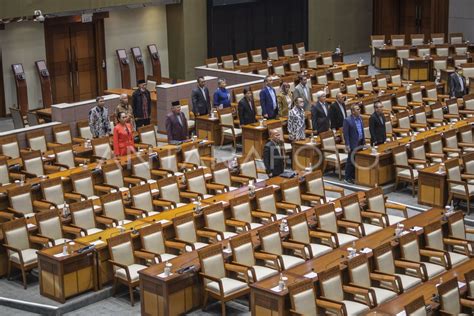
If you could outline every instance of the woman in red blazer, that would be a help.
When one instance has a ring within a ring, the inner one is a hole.
[[[113,136],[113,140],[114,154],[117,156],[123,156],[128,154],[135,153],[133,131],[131,124],[126,122],[127,118],[127,114],[125,112],[121,112],[117,114],[119,123],[114,127]]]

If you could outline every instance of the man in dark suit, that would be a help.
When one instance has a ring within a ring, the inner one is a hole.
[[[278,114],[277,96],[275,91],[272,85],[272,79],[270,76],[266,76],[264,80],[264,87],[260,91],[259,97],[260,99],[260,103],[262,110],[262,114],[265,118],[270,119],[275,119]]]
[[[167,116],[165,122],[166,129],[168,138],[168,142],[175,141],[182,141],[188,139],[188,128],[187,121],[185,115],[181,111],[181,107],[178,100],[172,103],[171,112]]]
[[[466,81],[463,75],[463,71],[461,67],[457,66],[459,67],[456,67],[456,71],[450,75],[449,80],[449,87],[450,93],[448,94],[452,97],[461,98],[465,95],[467,94],[467,92]]]
[[[257,122],[256,121],[255,114],[255,110],[253,106],[252,97],[252,92],[248,89],[246,88],[243,90],[244,96],[239,102],[238,105],[238,113],[240,122],[240,126],[249,124]]]
[[[269,135],[270,137],[269,141],[265,144],[263,152],[263,158],[266,171],[269,177],[273,177],[278,176],[284,171],[285,167],[285,158],[284,154],[283,143],[280,133],[278,129],[274,129],[269,131]]]
[[[348,184],[353,184],[355,176],[355,169],[353,160],[355,155],[355,151],[360,150],[365,143],[364,129],[362,120],[360,116],[360,107],[357,103],[351,106],[351,115],[344,120],[343,125],[343,133],[344,139],[346,146],[346,150],[348,153],[348,157],[346,162],[345,173],[345,177],[344,181]]]
[[[336,96],[336,101],[330,105],[329,110],[329,116],[331,124],[331,128],[336,130],[340,129],[343,125],[343,121],[347,116],[345,105],[345,96],[341,93],[339,92]]]
[[[200,76],[197,80],[198,86],[192,90],[191,100],[192,98],[192,111],[196,116],[209,114],[211,106],[209,92],[208,88],[206,87],[206,83],[204,77]]]
[[[374,146],[385,143],[386,139],[386,132],[385,119],[383,111],[383,106],[381,102],[378,101],[374,103],[375,111],[370,117],[369,120],[369,127],[371,138],[371,145]]]
[[[317,94],[317,103],[313,105],[311,109],[312,123],[313,130],[316,130],[318,134],[326,131],[330,129],[329,111],[328,106],[326,102],[326,95],[324,91],[318,91]]]
[[[137,84],[139,88],[133,92],[132,97],[132,101],[133,115],[135,118],[136,128],[150,124],[151,108],[151,101],[150,92],[146,89],[146,85],[145,80],[138,80]]]

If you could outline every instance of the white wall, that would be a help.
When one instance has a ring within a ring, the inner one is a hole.
[[[464,34],[465,40],[474,41],[474,0],[450,0],[449,7],[449,33],[455,33],[459,32]]]
[[[5,30],[0,31],[0,48],[2,51],[5,98],[7,113],[9,113],[8,108],[17,103],[15,83],[11,65],[17,63],[22,63],[25,71],[28,90],[29,109],[42,108],[42,99],[40,83],[34,62],[38,60],[46,58],[46,54],[44,40],[44,33],[43,24],[33,22],[29,22],[11,23],[6,25]]]
[[[135,71],[130,47],[140,47],[144,58],[145,76],[152,74],[151,63],[148,52],[147,45],[152,44],[156,44],[158,48],[160,57],[162,72],[162,76],[169,77],[168,56],[167,23],[166,22],[166,7],[163,5],[144,8],[112,11],[109,14],[109,18],[105,19],[106,53],[108,88],[121,88],[121,81],[119,63],[116,54],[116,49],[126,49],[130,61],[131,77],[132,86],[136,86],[135,77]]]

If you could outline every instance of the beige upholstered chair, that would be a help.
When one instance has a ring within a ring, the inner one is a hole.
[[[74,156],[73,148],[71,144],[67,144],[63,145],[57,146],[53,148],[55,156],[55,164],[65,169],[70,169],[75,167],[81,164],[88,164],[89,160],[85,158],[77,157]]]
[[[462,178],[461,171],[458,158],[453,158],[445,161],[445,166],[448,185],[448,205],[453,199],[458,199],[466,201],[467,209],[467,213],[470,214],[470,201],[474,196],[474,184],[469,183]]]
[[[84,120],[80,121],[77,121],[77,125],[78,133],[79,134],[81,138],[86,139],[90,139],[90,140],[94,138],[92,134],[88,120]]]
[[[373,249],[373,259],[375,269],[374,271],[393,276],[397,279],[398,288],[400,292],[405,291],[421,283],[423,276],[422,267],[420,263],[398,260],[394,259],[394,254],[391,243],[388,242]],[[416,271],[416,276],[407,275],[407,268],[411,271]],[[383,280],[380,284],[387,284]]]
[[[371,305],[376,306],[394,298],[395,298],[400,291],[400,286],[396,277],[381,273],[373,272],[370,270],[368,258],[367,258],[366,254],[361,254],[349,260],[348,264],[348,268],[350,279],[350,284],[368,289],[371,293]]]
[[[443,133],[443,138],[444,144],[443,151],[447,154],[448,158],[452,158],[460,156],[463,150],[458,146],[457,134],[457,130],[449,130],[444,132]]]
[[[139,233],[142,247],[141,250],[142,252],[151,254],[153,256],[153,260],[157,263],[161,262],[165,262],[177,257],[175,253],[168,253],[171,252],[175,252],[171,250],[176,248],[180,249],[180,245],[177,244],[170,241],[165,240],[162,224],[160,223],[153,223],[152,225],[146,226],[139,229]]]
[[[232,140],[235,148],[237,139],[242,137],[242,129],[234,127],[233,110],[230,106],[229,108],[225,108],[218,111],[218,115],[222,131],[221,140],[221,146],[223,145],[226,137],[230,137]]]
[[[133,291],[139,284],[139,276],[138,272],[146,268],[146,266],[138,263],[136,263],[139,256],[139,252],[133,250],[132,238],[130,233],[125,233],[111,237],[107,240],[110,257],[109,261],[112,265],[114,269],[114,277],[113,294],[115,295],[117,288],[120,283],[125,284],[129,290],[131,305],[134,306],[134,296]]]
[[[472,300],[474,299],[474,269],[466,273],[465,274],[465,280],[467,287],[467,293],[466,298]]]
[[[30,184],[25,184],[22,186],[16,186],[11,188],[7,190],[7,193],[9,201],[9,206],[7,209],[7,211],[14,214],[19,217],[23,217],[27,218],[33,217],[35,213],[39,212],[43,210],[47,210],[55,206],[50,203],[34,199],[32,193],[32,189]]]
[[[2,155],[7,157],[9,159],[15,159],[20,157],[20,149],[18,141],[16,135],[8,135],[10,136],[5,136],[0,138],[0,151]]]
[[[156,136],[155,127],[152,125],[147,125],[145,126],[139,127],[137,130],[139,136],[140,142],[140,144],[145,145],[147,145],[153,147],[157,147],[158,145],[158,140]]]
[[[372,212],[383,214],[383,220],[386,226],[394,225],[408,218],[406,206],[392,203],[386,202],[386,197],[384,196],[383,189],[379,187],[376,187],[372,189],[365,192],[367,202],[368,210]],[[389,210],[398,212],[403,216],[389,214],[388,212]],[[374,217],[371,221],[378,222],[379,220]]]
[[[43,164],[42,154],[38,149],[33,151],[25,152],[21,153],[22,165],[23,163],[22,169],[23,168],[21,172],[27,176],[27,177],[32,178],[60,171],[60,167],[51,165]]]
[[[195,129],[195,125],[194,114],[190,109],[189,103],[188,99],[181,99],[180,98],[179,103],[180,101],[181,111],[184,115],[187,121],[188,126],[188,130],[191,131]]]
[[[205,63],[208,68],[217,69],[219,69],[219,66],[217,57],[213,57],[215,58],[210,58],[206,59]]]
[[[239,166],[239,170],[240,170],[239,176],[248,177],[246,178],[252,179],[258,182],[264,179],[259,178],[258,174],[266,174],[266,170],[259,169],[257,168],[256,163],[254,159],[249,159],[251,160],[240,160]]]
[[[262,226],[262,222],[269,221],[276,218],[276,216],[270,213],[263,211],[253,211],[252,208],[249,196],[247,195],[243,195],[229,200],[231,208],[232,215],[231,219],[245,223],[248,230],[257,228]]]
[[[100,195],[110,193],[112,188],[104,186],[94,184],[93,173],[89,170],[85,170],[75,173],[73,173],[69,176],[71,180],[73,189],[73,193],[79,194],[83,196],[84,198],[92,200],[98,199]]]
[[[44,130],[40,129],[41,130],[36,130],[26,133],[27,142],[30,149],[33,150],[39,150],[43,153],[53,148],[58,145],[56,144],[47,142]]]
[[[472,127],[470,125],[466,125],[457,129],[459,139],[458,146],[458,147],[462,148],[462,151],[466,153],[474,151],[474,139],[472,131]]]
[[[408,111],[401,111],[403,112],[398,112],[396,115],[397,123],[397,127],[392,129],[394,130],[393,131],[402,137],[410,136],[410,135],[414,134],[413,130],[412,129],[412,124],[416,124],[414,123],[410,123],[410,116]]]
[[[412,232],[408,232],[399,238],[401,255],[401,260],[418,263],[422,264],[423,280],[425,281],[446,271],[448,267],[448,259],[446,254],[442,252],[433,250],[420,249],[418,243],[417,235]],[[408,275],[418,275],[417,271],[410,269],[406,269]],[[440,264],[430,262],[433,257],[439,259]]]
[[[385,35],[371,35],[370,38],[371,44],[370,42],[371,54],[371,64],[374,65],[375,61],[375,48],[380,48],[386,45],[385,40]]]
[[[290,217],[287,219],[290,233],[290,237],[289,241],[305,245],[304,249],[305,253],[308,258],[313,258],[318,257],[331,251],[335,247],[335,243],[333,241],[332,234],[325,233],[320,231],[313,231],[308,228],[308,224],[305,213],[299,213]],[[331,246],[326,246],[320,242],[322,239],[325,243]]]
[[[258,252],[254,252],[254,246],[252,242],[252,238],[250,233],[243,233],[229,240],[230,246],[232,250],[233,258],[232,263],[246,267],[248,271],[247,275],[251,283],[256,282],[277,274],[279,271],[265,266],[265,262],[278,260],[276,256]],[[279,266],[277,262],[275,266]]]
[[[299,209],[298,205],[286,202],[276,202],[274,188],[269,186],[263,188],[256,191],[255,196],[258,208],[257,211],[261,211],[269,213],[274,214],[277,220],[288,217],[288,214],[296,213]]]
[[[177,177],[172,176],[172,177],[165,178],[157,181],[157,184],[159,192],[160,200],[163,201],[167,201],[171,203],[173,208],[184,206],[188,202],[195,200],[199,195],[183,191],[180,191],[179,185]]]
[[[222,162],[215,165],[214,169],[212,170],[213,178],[214,183],[226,186],[229,191],[237,190],[239,186],[244,185],[249,183],[249,179],[247,178],[236,176],[231,175],[231,171],[229,170],[227,162]]]
[[[82,143],[86,140],[79,138],[73,138],[70,130],[70,126],[69,123],[65,123],[57,126],[52,127],[53,133],[54,142],[60,144]]]
[[[233,56],[231,55],[227,55],[225,56],[221,56],[222,64],[223,68],[229,70],[233,70],[234,68],[234,63]]]
[[[369,307],[371,307],[369,295],[370,291],[363,288],[351,285],[344,285],[339,267],[338,265],[319,273],[318,273],[321,295],[319,298],[337,302],[343,304],[346,311],[347,311],[347,315],[361,315],[369,310]],[[365,304],[357,302],[357,299],[365,302]]]
[[[318,230],[332,235],[335,241],[336,247],[355,241],[360,237],[360,234],[357,234],[359,226],[359,224],[337,219],[336,213],[333,204],[324,204],[315,208],[315,215],[317,219]],[[345,233],[339,231],[343,229]]]
[[[228,239],[237,235],[235,232],[229,231],[229,227],[233,227],[234,230],[245,227],[245,224],[228,219],[226,220],[224,211],[224,207],[222,203],[215,203],[205,207],[203,210],[205,225],[205,230],[212,231],[218,234],[218,240]]]
[[[433,72],[435,77],[438,78],[441,76],[441,72],[444,71],[446,71],[448,67],[448,58],[444,56],[431,56],[431,58],[433,61]]]
[[[278,260],[278,266],[272,266],[273,262],[266,262],[275,269],[285,270],[300,264],[304,263],[307,258],[304,245],[297,243],[282,241],[280,236],[279,223],[272,223],[258,230],[258,234],[261,242],[261,252],[277,256]],[[287,252],[294,253],[294,255],[285,254],[285,249]],[[296,257],[296,252],[303,257]]]
[[[448,121],[454,122],[460,120],[460,113],[459,106],[457,102],[457,99],[454,98],[446,101],[446,105],[448,110],[448,113],[443,116],[448,119],[450,120]]]
[[[443,149],[443,140],[441,135],[439,134],[435,134],[426,138],[426,142],[428,146],[428,151],[426,154],[432,161],[437,163],[442,162],[446,159],[446,154]]]
[[[257,63],[262,63],[263,61],[262,53],[260,49],[256,49],[258,50],[254,50],[250,51],[250,54],[252,62]]]
[[[120,192],[116,192],[101,196],[102,213],[102,217],[104,217],[112,220],[115,226],[121,226],[129,223],[133,220],[143,217],[146,213],[138,210],[124,207],[124,201],[122,200],[122,196]]]
[[[430,128],[428,120],[424,106],[418,106],[413,109],[414,122],[410,123],[410,127],[414,130],[418,132],[426,131],[430,129]]]
[[[200,241],[204,238],[213,238],[217,239],[215,233],[211,234],[207,231],[200,230],[196,230],[193,212],[191,212],[173,218],[173,223],[176,236],[174,240],[178,242],[182,243],[186,245],[185,250],[189,252],[203,248],[209,245],[207,243]]]
[[[296,316],[322,315],[326,313],[331,313],[331,315],[348,315],[344,305],[341,303],[336,302],[332,300],[316,299],[316,293],[311,279],[305,279],[296,283],[289,285],[288,288],[291,304],[290,314]]]
[[[461,297],[459,288],[458,283],[458,279],[455,277],[451,279],[442,283],[437,286],[437,290],[439,295],[440,311],[439,311],[441,315],[452,315],[467,316],[471,314],[474,309],[474,300],[465,299]]]
[[[410,37],[411,45],[416,46],[425,44],[424,43],[424,39],[425,41],[424,34],[410,34]]]
[[[341,179],[342,175],[342,169],[346,162],[349,158],[347,153],[345,153],[345,146],[336,144],[334,135],[332,131],[328,131],[326,132],[320,133],[319,138],[320,136],[321,142],[321,149],[324,155],[323,167],[323,171],[325,170],[327,165],[334,167],[334,169],[338,171],[339,179]]]
[[[354,232],[355,234],[359,234],[363,236],[369,235],[381,230],[385,227],[384,216],[380,213],[369,211],[362,211],[359,203],[359,199],[357,193],[355,193],[344,197],[339,200],[343,213],[342,217],[345,221],[354,223],[359,225],[356,229],[354,226],[354,230],[358,230],[358,232]],[[348,228],[349,232],[353,230],[352,228]]]
[[[473,115],[474,113],[474,94],[470,94],[463,96],[463,109],[458,111],[460,112],[459,113],[463,115],[465,117],[469,117]]]
[[[108,160],[112,158],[113,156],[113,151],[111,147],[109,137],[103,137],[101,138],[97,138],[92,140],[93,157],[97,160]]]
[[[201,198],[206,199],[212,197],[211,190],[214,192],[218,191],[223,192],[227,188],[224,186],[219,184],[213,183],[207,183],[205,177],[203,169],[197,169],[192,171],[186,172],[185,175],[187,186],[187,192],[198,194]]]
[[[65,204],[77,202],[83,200],[81,195],[68,192],[64,192],[64,189],[62,181],[60,177],[56,177],[58,178],[54,178],[41,181],[40,185],[43,197],[45,202],[52,204],[58,210],[62,210]]]
[[[449,43],[452,44],[460,44],[464,43],[463,33],[450,33],[449,36]]]
[[[231,300],[248,294],[250,290],[248,283],[247,273],[248,269],[242,266],[233,264],[225,263],[222,251],[222,244],[215,244],[199,251],[198,252],[201,269],[200,273],[202,280],[204,296],[203,303],[203,310],[206,307],[209,296],[218,300],[221,301],[221,315],[226,316],[226,308],[225,303]],[[230,272],[243,274],[246,278],[246,283],[231,277]]]
[[[27,285],[26,273],[38,267],[37,250],[33,248],[33,243],[38,243],[37,238],[28,235],[27,223],[23,217],[19,219],[13,220],[3,223],[2,230],[4,240],[3,247],[7,249],[8,259],[8,278],[10,279],[11,272],[13,268],[21,270],[24,289],[28,288]]]
[[[449,267],[455,266],[468,260],[469,260],[470,253],[464,242],[449,238],[444,237],[440,221],[436,221],[431,223],[424,227],[425,244],[428,249],[432,249],[444,252],[447,255]],[[458,252],[450,251],[449,247],[450,248],[458,245],[458,249],[464,247],[465,252],[462,254]],[[431,258],[432,262],[438,263],[441,261],[437,258]]]
[[[391,35],[391,41],[393,46],[401,46],[405,45],[405,36],[404,34],[402,35]]]
[[[152,216],[157,214],[165,208],[172,208],[172,202],[158,199],[154,199],[149,184],[133,186],[130,190],[131,200],[132,204],[132,208],[137,210],[144,211],[148,216]]]
[[[136,177],[130,176],[124,176],[123,173],[122,168],[119,164],[115,163],[109,163],[101,166],[102,173],[103,177],[103,181],[102,185],[110,187],[117,191],[122,192],[128,192],[130,186],[137,185],[142,181]]]
[[[49,243],[49,246],[54,246],[66,243],[70,241],[70,239],[65,237],[66,234],[72,235],[80,238],[80,230],[68,226],[62,225],[61,220],[56,210],[49,210],[47,211],[43,211],[35,215],[36,221],[38,228],[39,234],[38,232],[37,236],[48,239]]]
[[[9,184],[13,182],[14,181],[16,177],[23,177],[23,175],[19,174],[13,174],[9,172],[8,159],[7,157],[0,157],[0,185],[4,186]]]
[[[103,230],[97,227],[99,223],[106,226],[111,225],[111,221],[95,215],[93,206],[92,201],[88,200],[84,200],[86,201],[77,202],[70,205],[70,208],[72,224],[70,226],[81,229],[81,235],[85,236],[94,234],[102,231]]]
[[[392,153],[393,157],[394,165],[396,169],[396,180],[395,184],[397,189],[399,183],[410,183],[412,186],[412,196],[415,196],[416,185],[418,181],[418,172],[412,165],[418,164],[422,164],[424,162],[418,160],[408,159],[405,145],[401,145],[392,149]]]
[[[432,126],[437,127],[448,124],[448,120],[445,117],[443,111],[443,105],[439,102],[435,102],[430,105],[431,114],[431,118],[427,118],[427,120]]]
[[[470,234],[474,235],[474,229],[468,228],[465,225],[463,212],[456,212],[448,217],[449,238],[452,238],[463,242],[463,246],[459,246],[455,245],[453,247],[453,251],[462,253],[466,253],[466,247],[468,251],[472,256],[474,253],[474,241],[466,235]]]
[[[301,211],[305,211],[311,209],[311,206],[307,205],[303,205],[303,203],[311,204],[311,202],[320,202],[320,197],[316,195],[309,193],[302,193],[300,189],[299,178],[293,178],[280,184],[280,189],[282,197],[282,202],[297,205]]]
[[[239,66],[249,66],[249,56],[247,52],[242,52],[244,53],[240,53],[236,54],[236,58],[238,62]]]
[[[427,309],[426,311],[425,301],[423,296],[420,296],[405,306],[405,312],[407,316],[428,316]]]
[[[332,52],[322,52],[321,55],[322,61],[324,66],[325,65],[333,65],[333,63]]]
[[[196,142],[183,143],[181,147],[182,149],[182,153],[183,161],[187,167],[193,166],[195,168],[200,168],[211,167],[215,164],[216,160],[215,158],[201,155],[199,150],[199,146]]]
[[[151,184],[156,183],[156,180],[168,176],[167,172],[159,170],[154,170],[152,165],[152,161],[151,157],[147,154],[143,154],[141,155],[132,157],[131,160],[132,172],[132,176],[142,181],[142,184],[146,182],[146,183]]]

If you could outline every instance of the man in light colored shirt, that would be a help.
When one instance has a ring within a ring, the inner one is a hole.
[[[305,132],[306,126],[305,122],[304,101],[302,98],[297,98],[295,101],[295,106],[289,111],[288,118],[288,124],[287,126],[289,134],[290,140],[295,141],[305,139]]]

